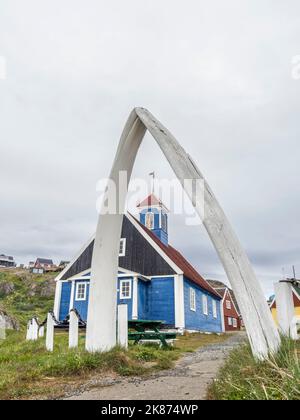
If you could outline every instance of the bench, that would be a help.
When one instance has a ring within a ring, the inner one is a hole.
[[[128,322],[130,330],[135,330],[128,333],[128,339],[134,341],[134,344],[138,344],[141,340],[150,341],[160,341],[163,347],[168,347],[167,340],[172,340],[176,339],[176,333],[168,332],[164,332],[160,331],[161,326],[162,328],[163,322],[161,321],[155,321],[137,320],[133,320]]]
[[[128,337],[128,339],[134,341],[134,344],[138,344],[141,340],[151,341],[155,341],[159,340],[162,343],[163,347],[168,347],[167,339],[168,340],[172,340],[176,339],[176,334],[174,333],[170,333],[158,332],[160,333],[154,332],[129,332]]]

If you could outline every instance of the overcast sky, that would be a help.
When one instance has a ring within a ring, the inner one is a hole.
[[[7,78],[0,81],[0,172],[1,182],[0,201],[0,252],[14,255],[18,263],[25,263],[37,257],[50,257],[57,261],[71,258],[94,231],[96,224],[96,180],[108,176],[123,126],[131,109],[136,106],[145,106],[168,127],[194,159],[210,183],[248,253],[267,295],[272,293],[272,284],[282,276],[282,266],[290,276],[293,263],[300,274],[300,185],[299,181],[300,133],[299,113],[300,97],[300,81],[292,78],[292,58],[300,53],[300,0],[208,0],[159,0],[88,0],[84,2],[76,0],[0,0],[0,54],[7,62]],[[225,279],[224,272],[204,229],[186,226],[183,218],[170,216],[170,241],[185,254],[203,275],[210,278]],[[148,173],[154,170],[158,178],[172,178],[172,173],[151,137],[147,135],[136,164],[134,175],[147,179]]]

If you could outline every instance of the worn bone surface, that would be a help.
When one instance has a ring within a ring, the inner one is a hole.
[[[185,189],[202,221],[219,256],[237,299],[253,352],[257,358],[264,359],[268,357],[269,353],[277,350],[280,343],[279,334],[274,323],[264,295],[247,256],[217,200],[197,166],[170,132],[148,111],[142,108],[136,108],[131,113],[122,134],[110,176],[117,187],[117,204],[119,209],[124,209],[126,197],[119,197],[119,171],[127,171],[129,183],[136,156],[147,128],[156,141],[183,187],[185,179],[192,179],[202,181],[204,188],[204,213],[202,200],[193,196],[191,190]],[[117,290],[118,256],[119,243],[121,234],[123,215],[101,214],[99,218],[96,234],[92,265],[90,296],[88,314],[86,349],[91,352],[108,350],[116,345],[116,315],[117,305],[116,294]]]

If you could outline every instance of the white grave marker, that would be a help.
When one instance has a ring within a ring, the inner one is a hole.
[[[0,340],[5,340],[6,338],[6,321],[4,317],[0,316]]]
[[[121,347],[128,348],[128,305],[126,304],[121,304],[123,305],[118,305],[118,343]]]
[[[32,335],[31,340],[35,341],[38,340],[38,336],[39,328],[38,322],[36,318],[33,318],[32,321]]]
[[[43,326],[42,325],[39,329],[38,335],[40,338],[44,337],[45,331],[45,327]]]
[[[70,313],[69,324],[69,348],[77,348],[78,346],[78,340],[79,330],[78,321],[78,317],[75,311],[72,310]]]
[[[46,341],[46,347],[47,351],[53,352],[54,344],[54,321],[51,313],[48,313],[47,318],[47,322]]]

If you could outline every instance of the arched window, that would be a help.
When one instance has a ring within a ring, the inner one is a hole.
[[[153,230],[154,228],[154,214],[152,212],[148,212],[146,215],[146,217],[145,224],[148,229]]]

